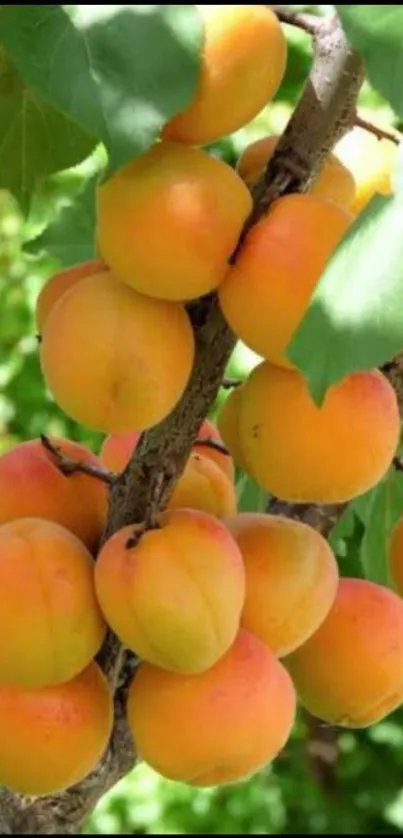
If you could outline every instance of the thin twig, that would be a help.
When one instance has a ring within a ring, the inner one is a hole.
[[[323,26],[324,19],[314,15],[293,11],[288,5],[272,5],[271,3],[270,7],[276,14],[280,22],[292,25],[304,31],[310,35],[315,37]]]
[[[224,377],[221,386],[224,389],[232,389],[240,386],[243,384],[243,380],[230,377]]]
[[[99,466],[86,462],[74,460],[68,456],[57,446],[53,444],[47,436],[42,434],[40,438],[43,446],[49,452],[55,457],[57,466],[65,476],[70,476],[77,473],[81,473],[99,480],[110,486],[113,484],[117,476],[113,473]]]
[[[400,144],[402,137],[397,134],[399,133],[393,133],[392,130],[385,130],[375,125],[369,121],[361,117],[357,114],[355,122],[356,126],[362,128],[368,132],[376,136],[378,140],[385,139],[389,140],[393,142],[398,145]]]
[[[230,456],[230,453],[224,444],[218,440],[206,437],[197,437],[195,444],[202,447],[206,447],[228,456]]]

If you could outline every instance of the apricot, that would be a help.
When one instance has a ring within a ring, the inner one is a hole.
[[[354,198],[355,192],[355,182],[352,174],[342,163],[335,154],[330,153],[325,159],[321,169],[313,181],[308,192],[317,198],[329,201],[340,206],[345,209],[349,208]],[[237,171],[250,189],[263,173],[266,166],[273,155],[279,140],[279,136],[268,136],[254,142],[245,148],[237,163]]]
[[[252,120],[275,95],[284,76],[287,57],[287,42],[276,15],[266,5],[234,5],[197,5],[204,27],[204,40],[199,81],[195,96],[188,107],[169,121],[163,132],[164,137],[186,143],[195,144],[209,143],[237,130]]]
[[[388,562],[391,579],[398,594],[403,597],[403,517],[397,523],[392,530],[388,547]]]
[[[38,296],[36,304],[36,322],[39,333],[42,333],[44,325],[49,313],[58,300],[71,288],[82,279],[105,270],[106,268],[105,263],[100,259],[92,259],[66,268],[58,272],[50,278],[42,288]]]
[[[279,657],[289,654],[301,645],[316,631],[327,615],[337,594],[338,582],[338,565],[326,540],[313,528],[301,522],[279,516],[255,513],[243,513],[228,519],[225,522],[240,548],[244,560],[246,576],[246,595],[241,621],[243,627],[258,637]]]
[[[306,194],[292,194],[279,199],[264,218],[249,233],[235,265],[228,272],[225,280],[219,288],[219,301],[226,320],[237,336],[251,349],[272,363],[289,368],[294,366],[286,355],[286,350],[307,309],[312,294],[329,260],[350,225],[352,216],[340,207]]]
[[[107,493],[105,485],[98,480],[80,473],[65,476],[60,469],[54,455],[45,448],[39,438],[21,443],[0,457],[0,525],[22,518],[31,517],[44,518],[59,524],[74,534],[92,551],[96,550],[105,524],[107,512]],[[74,461],[96,466],[100,466],[99,459],[84,446],[69,440],[52,437],[51,442],[67,456]]]
[[[220,518],[236,512],[237,504],[236,491],[233,483],[220,467],[210,459],[201,454],[192,453],[185,468],[176,485],[169,505],[170,509],[192,508],[200,510]]]
[[[34,795],[48,795],[63,791],[84,779],[94,768],[105,752],[112,729],[113,715],[112,697],[106,680],[100,669],[94,662],[89,667],[74,679],[60,685],[47,687],[37,690],[25,690],[0,684],[0,783],[21,794]]]
[[[36,688],[64,682],[74,677],[86,667],[99,650],[105,635],[105,624],[95,596],[94,579],[94,564],[90,554],[85,547],[74,535],[55,523],[38,518],[22,518],[0,527],[0,623],[5,642],[0,645],[0,683],[27,688]]]
[[[355,196],[351,203],[350,208],[355,215],[363,211],[373,196],[377,193],[383,195],[391,195],[394,190],[393,179],[397,163],[398,145],[392,141],[387,139],[378,140],[377,136],[358,126],[352,129],[336,146],[337,153],[344,165],[350,170],[355,182]]]
[[[203,672],[211,666],[228,650],[237,633],[244,600],[244,567],[239,549],[224,525],[212,516],[196,510],[173,510],[163,515],[159,528],[145,532],[133,547],[130,542],[134,527],[126,527],[111,537],[100,552],[95,569],[95,582],[98,599],[106,619],[121,641],[142,658],[164,669],[191,674]]]
[[[140,431],[158,423],[170,413],[182,395],[189,379],[194,357],[194,336],[189,319],[183,307],[176,303],[157,300],[141,295],[116,280],[111,273],[105,272],[83,280],[58,302],[48,318],[40,347],[42,369],[46,383],[58,404],[71,418],[92,429],[109,433],[119,433],[135,430]]]
[[[129,690],[127,709],[128,719],[140,756],[155,770],[165,777],[195,786],[214,786],[231,783],[248,778],[275,758],[284,746],[291,732],[295,715],[295,692],[287,671],[268,648],[258,638],[241,629],[234,643],[225,656],[206,672],[196,677],[167,672],[147,664],[141,664]]]
[[[310,712],[329,723],[351,728],[363,728],[379,722],[399,706],[403,701],[403,602],[393,591],[367,580],[344,578],[340,580],[336,600],[321,626],[313,636],[287,659],[286,664],[290,672],[302,704]]]
[[[180,301],[194,299],[217,288],[227,272],[228,262],[237,242],[243,225],[252,207],[251,196],[243,181],[230,166],[200,150],[168,142],[160,142],[117,172],[99,187],[97,193],[97,236],[105,258],[119,279],[137,291],[157,298]]]
[[[216,463],[233,482],[234,479],[234,464],[231,455],[220,451],[216,448],[205,445],[197,444],[197,441],[193,448],[193,452],[200,454]],[[204,420],[199,430],[198,437],[202,439],[210,439],[219,443],[223,442],[220,434],[213,422],[208,420]]]
[[[236,464],[244,471],[248,472],[248,466],[242,454],[242,445],[240,433],[240,418],[241,402],[244,390],[244,385],[240,385],[232,390],[221,408],[217,418],[218,426],[220,432],[224,443],[231,453]]]
[[[353,373],[329,390],[321,407],[316,406],[309,393],[305,379],[299,373],[275,367],[263,361],[252,373],[245,386],[242,396],[240,416],[240,436],[243,456],[252,475],[261,486],[277,497],[290,502],[327,503],[345,502],[365,492],[377,484],[389,469],[399,441],[400,423],[397,399],[393,388],[383,374],[376,370]]]
[[[129,432],[120,434],[112,434],[107,436],[104,440],[102,444],[99,456],[102,463],[111,471],[117,473],[123,471],[126,467],[130,459],[136,448],[140,436],[140,432]]]

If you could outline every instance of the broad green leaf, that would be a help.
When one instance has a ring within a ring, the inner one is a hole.
[[[54,220],[41,235],[25,244],[24,249],[31,253],[46,251],[59,260],[66,267],[92,258],[96,255],[94,238],[95,220],[95,188],[98,175],[89,180],[84,189],[75,199],[72,204],[63,208]]]
[[[311,299],[308,310],[293,338],[288,349],[289,356],[306,377],[313,397],[320,405],[328,388],[351,372],[380,366],[403,349],[403,194],[392,197],[375,196],[351,228],[331,259]]]
[[[89,155],[94,146],[94,141],[77,125],[50,104],[39,98],[35,90],[24,83],[13,64],[0,47],[0,187],[10,190],[19,202],[23,210],[27,211],[31,195],[43,177],[57,171],[72,167]]]
[[[263,512],[266,510],[269,498],[268,494],[247,475],[243,474],[236,486],[239,512]]]
[[[349,41],[354,48],[359,51],[363,58],[368,79],[375,89],[379,91],[389,102],[398,115],[403,116],[403,5],[374,5],[364,4],[350,5],[336,5],[336,7]]]
[[[379,584],[392,585],[388,569],[388,549],[391,532],[396,523],[403,514],[403,474],[392,470],[385,480],[380,483],[373,492],[372,499],[361,549],[361,559],[366,578]]]
[[[26,84],[38,91],[42,98],[73,118],[84,130],[104,143],[108,151],[110,172],[126,163],[148,147],[157,137],[163,124],[192,100],[199,79],[202,23],[193,5],[79,5],[65,6],[50,4],[46,5],[0,5],[0,40],[15,63]]]

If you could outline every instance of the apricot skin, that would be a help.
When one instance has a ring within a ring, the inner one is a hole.
[[[292,683],[284,667],[259,639],[241,629],[231,648],[222,659],[202,675],[192,677],[166,672],[147,664],[141,664],[129,691],[127,710],[129,724],[141,757],[154,769],[167,778],[196,786],[216,786],[235,782],[245,779],[258,771],[277,756],[289,737],[295,716],[295,695]]]
[[[280,499],[291,502],[326,503],[339,503],[347,501],[365,492],[377,484],[389,469],[399,441],[400,427],[399,411],[395,392],[383,374],[376,370],[353,373],[329,390],[321,407],[317,407],[311,398],[304,377],[297,372],[281,369],[263,361],[251,374],[243,390],[240,414],[240,437],[243,456],[247,463],[249,472],[262,487]]]
[[[244,628],[257,636],[279,657],[289,654],[301,645],[317,630],[329,611],[336,596],[338,585],[338,565],[326,540],[313,528],[303,523],[282,517],[255,513],[242,513],[225,521],[243,556],[246,574],[246,594],[241,623]]]
[[[40,690],[24,690],[0,684],[0,783],[21,794],[40,796],[60,792],[83,780],[97,764],[106,749],[112,728],[113,709],[112,698],[106,679],[97,665],[93,662],[88,668],[73,680],[58,686],[47,687]]]
[[[134,430],[141,431],[159,422],[169,414],[183,394],[189,378],[194,358],[194,338],[188,315],[179,304],[149,298],[139,294],[116,280],[111,273],[106,272],[83,280],[61,299],[48,318],[40,348],[42,369],[46,383],[58,404],[71,418],[92,429],[109,433],[120,433]]]
[[[325,160],[322,167],[308,191],[310,195],[336,204],[344,209],[349,209],[354,199],[355,191],[355,182],[353,176],[347,167],[334,154],[330,153]],[[237,164],[237,171],[250,189],[262,174],[265,167],[273,155],[279,139],[279,136],[269,136],[258,140],[246,147]]]
[[[55,523],[37,518],[23,518],[0,527],[0,624],[7,641],[0,646],[0,683],[25,688],[37,688],[62,683],[78,675],[90,662],[100,648],[105,635],[106,627],[95,596],[93,560],[84,545],[73,535]]]
[[[215,448],[204,445],[199,445],[196,443],[193,447],[193,452],[201,454],[216,463],[233,482],[234,479],[234,465],[231,456],[221,452]],[[219,443],[223,442],[220,434],[213,422],[208,420],[204,420],[199,430],[198,437],[205,439],[211,439]]]
[[[64,269],[58,272],[48,280],[41,290],[38,296],[36,306],[36,324],[39,332],[41,335],[47,318],[50,312],[59,299],[78,282],[82,279],[95,274],[105,271],[106,267],[104,262],[100,259],[92,259]]]
[[[383,719],[403,702],[403,603],[395,593],[388,589],[368,581],[359,579],[343,578],[340,582],[337,596],[334,605],[318,630],[310,639],[287,659],[286,663],[302,703],[310,712],[328,723],[353,728],[365,728]]]
[[[168,123],[163,132],[163,136],[181,142],[193,144],[208,143],[234,131],[251,121],[275,95],[284,75],[287,55],[287,42],[276,15],[264,5],[197,5],[204,24],[204,45],[199,85],[194,99],[187,108]]]
[[[240,385],[232,390],[223,405],[217,418],[219,431],[220,431],[223,441],[227,448],[231,453],[234,461],[239,468],[246,472],[248,471],[248,466],[242,453],[242,444],[240,434],[240,419],[241,401],[243,397],[244,385]]]
[[[60,470],[54,457],[43,445],[39,438],[21,443],[0,457],[0,525],[22,518],[31,517],[44,518],[59,524],[74,534],[92,551],[96,550],[105,524],[107,511],[107,494],[105,485],[89,476],[77,473],[66,477]],[[51,442],[73,460],[99,466],[99,459],[79,443],[52,437]]]
[[[388,557],[389,561],[389,569],[392,581],[396,591],[403,598],[403,518],[401,518],[394,527],[391,534],[389,545],[389,553]]]
[[[181,301],[197,298],[217,288],[227,272],[228,260],[234,249],[243,225],[252,207],[251,196],[243,181],[229,165],[197,149],[162,141],[118,171],[97,189],[97,235],[104,257],[118,278],[139,292],[162,299]]]
[[[233,483],[230,479],[217,464],[202,454],[192,453],[185,468],[176,485],[169,505],[170,509],[190,508],[200,510],[220,518],[236,512],[237,504],[236,491]]]
[[[100,553],[95,568],[95,581],[98,600],[108,622],[122,642],[144,659],[164,669],[192,674],[200,673],[212,666],[229,648],[237,634],[244,597],[244,571],[241,554],[235,542],[222,524],[210,515],[194,510],[175,510],[164,514],[161,523],[161,528],[147,531],[133,548],[127,546],[128,539],[133,535],[133,527],[127,527],[111,537]]]
[[[277,365],[292,369],[293,365],[286,355],[286,350],[307,309],[312,294],[331,256],[351,223],[352,218],[349,213],[337,206],[309,195],[292,194],[279,199],[266,216],[249,233],[236,264],[232,266],[219,289],[219,301],[226,320],[237,336],[250,348],[259,355]]]

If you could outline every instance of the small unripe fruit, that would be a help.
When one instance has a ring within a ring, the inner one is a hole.
[[[167,778],[195,786],[217,786],[244,780],[261,769],[276,757],[285,744],[291,732],[295,714],[295,692],[290,678],[284,667],[259,639],[241,629],[231,648],[224,657],[204,674],[196,676],[186,676],[167,672],[147,664],[141,664],[130,687],[127,710],[129,723],[140,755],[154,769]]]

